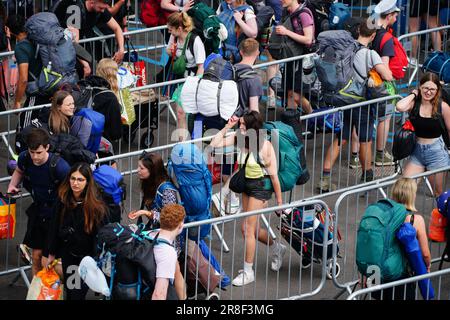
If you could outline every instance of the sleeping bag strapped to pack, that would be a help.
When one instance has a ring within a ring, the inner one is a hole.
[[[321,84],[321,88],[325,103],[332,106],[338,107],[360,102],[365,100],[365,91],[361,84],[356,83],[354,80],[355,73],[354,62],[354,58],[357,52],[363,48],[352,36],[349,31],[341,30],[331,30],[320,33],[318,39],[319,49],[314,59],[318,78]]]
[[[396,233],[405,220],[407,213],[405,206],[392,200],[382,199],[376,203],[368,206],[360,222],[357,233],[356,252],[356,263],[358,267],[358,271],[365,276],[371,276],[374,270],[370,270],[370,266],[377,266],[380,270],[380,280],[383,282],[395,281],[405,275],[406,269],[406,257],[403,251],[401,244],[396,237]]]
[[[187,77],[184,85],[181,91],[181,100],[182,106],[185,112],[195,114],[199,113],[204,116],[209,117],[220,115],[222,119],[227,120],[234,114],[239,105],[239,98],[238,83],[245,79],[253,79],[258,74],[253,70],[248,70],[236,71],[229,61],[226,61],[221,55],[212,53],[205,61],[205,71],[202,78],[191,76]]]
[[[68,38],[61,27],[55,14],[48,12],[42,12],[34,15],[28,19],[25,25],[27,33],[27,39],[36,45],[36,51],[39,55],[43,65],[43,68],[39,75],[30,74],[34,81],[27,83],[27,94],[35,94],[39,92],[45,94],[51,94],[57,90],[63,83],[76,83],[78,79],[75,67],[76,63],[76,54],[72,39]]]
[[[124,201],[126,197],[126,186],[124,182],[123,177],[119,171],[107,165],[102,165],[93,171],[93,177],[99,188],[102,193],[103,197],[109,208],[111,221],[114,222],[120,222],[122,210],[121,209]]]
[[[265,122],[263,128],[267,130],[268,137],[272,144],[275,150],[279,150],[277,155],[278,159],[278,176],[280,183],[282,193],[283,192],[292,190],[305,172],[302,165],[306,165],[302,160],[301,153],[304,152],[303,144],[299,142],[292,127],[280,121],[275,121],[273,122]]]
[[[393,142],[392,153],[395,161],[401,160],[408,157],[413,153],[416,143],[416,139],[415,130],[410,120],[406,120],[404,124],[395,132]]]
[[[211,217],[210,210],[210,205],[212,197],[212,177],[202,153],[195,144],[177,144],[172,150],[168,166],[168,172],[178,189],[186,214],[185,223],[197,221],[202,221]],[[209,234],[210,225],[203,225],[200,229],[200,238],[203,238]],[[189,237],[194,240],[198,240],[198,228],[189,228]]]

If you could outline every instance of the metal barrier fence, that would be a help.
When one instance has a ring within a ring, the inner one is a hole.
[[[342,235],[342,239],[340,242],[334,241],[333,246],[333,256],[341,256],[342,262],[339,269],[340,279],[333,277],[334,284],[339,288],[343,289],[337,297],[341,295],[345,292],[352,293],[352,287],[358,284],[360,276],[357,269],[355,260],[356,248],[356,236],[359,223],[368,205],[388,196],[385,189],[393,185],[396,181],[394,180],[366,186],[362,186],[341,194],[336,201],[334,210],[335,218],[334,224],[338,226]],[[430,191],[430,187],[426,179],[431,177],[438,173],[445,173],[450,170],[450,166],[412,176],[420,182],[423,178],[424,183],[419,183],[417,194],[416,206],[418,213],[422,215],[428,227],[431,214],[429,214],[436,205],[434,195]],[[440,243],[429,242],[433,262],[440,261],[445,244]],[[448,181],[444,180],[444,189],[450,187]]]
[[[418,276],[381,285],[376,285],[365,289],[359,290],[351,294],[346,300],[351,300],[372,299],[372,298],[384,300],[418,300],[423,297],[419,290],[419,281],[429,280],[434,290],[434,300],[449,300],[450,296],[449,277],[450,269],[442,270],[433,272]],[[424,292],[425,298],[432,298],[429,287],[425,286]]]

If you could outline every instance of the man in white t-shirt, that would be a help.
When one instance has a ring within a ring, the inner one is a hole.
[[[168,288],[170,284],[174,285],[175,279],[175,274],[177,270],[177,254],[174,245],[176,237],[182,232],[184,223],[185,211],[181,205],[175,204],[170,204],[163,207],[160,214],[160,229],[156,245],[154,247],[154,255],[156,263],[156,281],[154,290],[152,296],[152,300],[166,300]]]

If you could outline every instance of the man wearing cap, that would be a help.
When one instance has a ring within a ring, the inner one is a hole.
[[[394,43],[392,38],[387,41],[381,49],[381,42],[384,36],[394,24],[400,11],[396,4],[396,0],[383,0],[377,4],[374,9],[375,16],[377,17],[376,24],[378,29],[375,38],[372,43],[372,49],[376,51],[380,56],[384,64],[388,65],[391,58],[395,56]],[[391,116],[394,110],[388,111],[386,109],[386,104],[380,104],[378,107],[378,120],[376,144],[375,166],[390,166],[394,165],[393,157],[385,148],[386,143],[389,132]]]

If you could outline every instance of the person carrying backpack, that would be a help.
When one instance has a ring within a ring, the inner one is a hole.
[[[372,160],[372,140],[374,123],[375,119],[373,107],[369,105],[344,111],[342,135],[338,133],[330,146],[327,150],[323,167],[323,174],[317,187],[320,192],[327,192],[336,190],[336,186],[331,181],[331,170],[341,151],[343,146],[351,139],[355,137],[352,133],[355,132],[357,138],[360,144],[359,151],[359,156],[362,166],[361,184],[373,180]],[[350,61],[353,72],[351,76],[355,88],[361,87],[364,94],[369,89],[367,84],[369,77],[369,72],[374,69],[380,76],[383,80],[392,80],[392,75],[389,69],[382,61],[380,57],[375,51],[368,48],[369,45],[374,38],[376,30],[368,26],[366,18],[361,23],[359,30],[359,36],[357,40],[356,47],[353,51],[354,57]],[[361,98],[365,101],[365,96]],[[348,37],[352,39],[349,33]]]
[[[420,81],[419,88],[414,90],[407,96],[399,101],[396,105],[397,112],[409,112],[409,119],[414,128],[416,139],[416,144],[408,162],[405,167],[403,173],[404,176],[412,176],[421,172],[434,170],[445,167],[450,165],[450,109],[449,105],[441,100],[441,92],[442,88],[439,78],[436,74],[428,72],[423,75]],[[435,195],[438,196],[442,193],[445,182],[445,172],[434,175],[432,183]]]
[[[171,181],[164,164],[162,157],[157,153],[144,153],[139,157],[137,171],[138,176],[141,182],[141,190],[143,198],[140,209],[131,211],[128,215],[129,219],[133,220],[138,219],[138,224],[143,222],[142,217],[147,217],[147,222],[143,230],[153,230],[161,227],[160,220],[162,210],[165,206],[179,203],[179,195],[177,189]],[[183,275],[178,264],[175,275],[175,289],[181,300],[185,296]],[[177,237],[174,245],[178,255],[181,251],[181,239]]]
[[[360,222],[357,235],[356,254],[356,263],[361,274],[366,277],[371,275],[368,266],[378,266],[380,270],[380,276],[381,284],[404,279],[412,275],[411,265],[407,264],[407,257],[405,249],[401,242],[397,239],[397,232],[404,223],[411,223],[415,230],[422,257],[428,272],[430,272],[431,262],[431,256],[427,236],[425,222],[422,216],[416,213],[415,205],[417,185],[414,179],[408,178],[399,178],[392,187],[391,192],[392,200],[385,199],[381,200],[367,208]],[[409,284],[382,290],[382,300],[405,300],[415,300],[415,284]],[[372,297],[380,299],[380,292],[373,292]],[[379,221],[385,221],[385,224],[381,225]],[[382,255],[377,254],[382,251]]]
[[[393,76],[397,80],[402,79],[405,75],[405,70],[408,64],[406,53],[403,47],[396,37],[392,34],[393,30],[393,26],[397,20],[400,10],[396,4],[396,0],[382,0],[375,6],[374,10],[375,16],[380,17],[373,22],[377,28],[377,32],[375,38],[372,43],[372,49],[376,51],[380,56],[385,64],[389,66]],[[394,165],[393,156],[385,149],[390,127],[390,123],[393,111],[386,108],[388,104],[382,103],[378,108],[377,121],[378,119],[377,132],[377,138],[376,153],[374,162],[376,166],[390,166]]]
[[[65,160],[58,156],[48,152],[49,148],[49,134],[43,129],[33,128],[27,138],[28,150],[20,153],[18,160],[17,166],[11,178],[7,192],[11,194],[16,194],[20,192],[19,185],[22,181],[25,189],[31,193],[33,202],[26,211],[28,218],[27,229],[23,243],[27,246],[33,249],[32,256],[32,270],[34,275],[41,270],[48,256],[47,245],[47,239],[51,221],[55,218],[53,206],[57,198],[57,192],[59,185],[66,177],[70,169],[69,165]]]
[[[16,39],[16,44],[14,49],[14,53],[19,71],[18,76],[17,88],[15,94],[14,108],[19,109],[22,107],[30,107],[49,103],[50,99],[50,94],[45,94],[43,95],[37,92],[33,93],[27,93],[28,84],[34,81],[32,74],[39,75],[39,74],[43,67],[41,59],[36,53],[37,48],[27,37],[27,32],[25,28],[25,21],[23,17],[19,15],[10,15],[7,20],[6,25],[10,32],[11,36]],[[38,117],[39,111],[36,110],[19,113],[19,118],[18,131],[30,125],[32,121]],[[26,96],[26,101],[22,104],[23,97]]]
[[[168,25],[168,31],[171,35],[165,51],[172,57],[172,74],[174,74],[174,78],[172,80],[194,75],[202,75],[204,71],[203,64],[206,57],[205,48],[199,36],[193,31],[194,27],[192,19],[186,12],[179,12],[173,13],[168,17],[167,27]]]
[[[256,38],[258,34],[258,29],[255,12],[252,7],[246,4],[245,0],[223,0],[216,12],[219,18],[225,26],[227,30],[228,36],[223,44],[222,53],[225,59],[229,60],[233,63],[238,63],[241,59],[238,48],[239,44],[238,41],[241,33],[244,33],[247,38]]]
[[[238,132],[225,137],[226,133],[237,124],[238,120],[230,119],[228,123],[212,140],[210,146],[214,148],[235,145],[236,141],[245,142],[241,147],[241,159],[241,169],[230,179],[230,187],[233,191],[242,193],[243,201],[242,213],[265,208],[272,197],[273,189],[275,192],[277,205],[282,205],[282,194],[278,174],[276,154],[271,142],[267,140],[259,141],[259,134],[263,127],[263,120],[261,114],[255,110],[246,113],[239,120],[240,128]],[[242,223],[242,233],[245,240],[245,253],[244,269],[239,271],[239,275],[232,281],[232,285],[239,286],[247,285],[255,280],[255,275],[253,269],[253,264],[255,257],[256,240],[273,247],[271,268],[275,271],[279,270],[284,255],[287,247],[278,242],[274,243],[265,229],[259,227],[259,215],[246,217]],[[256,137],[257,141],[250,144],[250,136]],[[236,189],[232,179],[240,175],[236,182]]]
[[[85,256],[95,256],[97,251],[97,231],[109,222],[109,215],[108,208],[103,200],[99,191],[96,186],[90,166],[84,163],[76,163],[71,169],[59,188],[58,194],[58,198],[55,205],[55,216],[50,226],[48,241],[48,255],[47,265],[51,264],[55,258],[61,258],[63,266],[65,298],[67,300],[84,300],[88,289],[87,285],[83,282],[80,288],[74,288],[71,281],[74,271],[73,266],[78,266]]]

